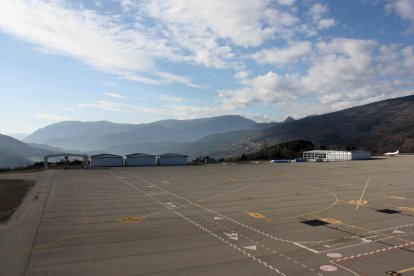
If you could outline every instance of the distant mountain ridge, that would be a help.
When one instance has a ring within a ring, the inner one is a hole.
[[[214,157],[231,157],[256,151],[264,145],[268,146],[293,140],[305,140],[334,149],[364,149],[379,153],[396,150],[397,148],[414,149],[414,95],[405,97],[386,100],[326,114],[309,116],[296,120],[288,116],[284,122],[264,123],[258,123],[240,116],[232,115],[191,120],[165,120],[152,123],[135,125],[110,123],[105,121],[95,122],[64,122],[48,126],[35,132],[25,140],[50,146],[68,149],[76,149],[94,153],[106,151],[116,154],[126,154],[137,152],[158,154],[168,152],[174,152],[187,154],[194,158],[205,154]]]
[[[0,134],[0,168],[7,167],[15,167],[24,166],[32,163],[28,158],[38,157],[42,157],[46,155],[55,153],[55,151],[33,147],[26,144],[16,139],[9,136]]]
[[[316,145],[324,145],[329,148],[341,150],[352,149],[371,150],[374,154],[390,151],[394,151],[399,148],[407,149],[413,148],[414,130],[414,95],[391,99],[359,106],[335,112],[319,115],[313,115],[297,120],[287,120],[282,123],[274,124],[267,128],[261,128],[241,133],[233,132],[218,134],[178,147],[182,152],[197,155],[205,154],[197,149],[209,149],[208,155],[215,157],[231,157],[256,151],[263,145],[272,145],[289,141],[301,139],[311,141]],[[223,143],[212,142],[210,141],[223,141]]]
[[[171,143],[178,143],[194,141],[212,134],[248,129],[256,125],[256,122],[237,115],[227,115],[217,117],[188,120],[167,120],[159,121],[147,124],[118,124],[105,121],[93,122],[84,122],[70,121],[53,124],[41,129],[24,139],[25,142],[44,144],[55,147],[88,151],[103,150],[117,148],[117,153],[126,153],[122,146],[134,145],[157,144],[162,148],[164,148],[162,144]],[[137,146],[136,151],[141,150]]]

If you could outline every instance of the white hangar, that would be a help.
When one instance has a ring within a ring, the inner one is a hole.
[[[104,154],[92,155],[90,158],[91,161],[90,166],[93,167],[119,167],[124,165],[123,162],[123,157],[118,155],[103,153]]]
[[[159,156],[158,164],[162,166],[166,166],[183,165],[187,165],[188,163],[188,157],[187,155],[171,153],[168,153],[160,155]]]
[[[303,158],[308,160],[325,161],[336,161],[357,160],[367,160],[371,158],[371,155],[369,151],[345,151],[325,150],[314,150],[310,151],[307,151],[303,153]]]
[[[157,164],[157,156],[148,154],[139,153],[136,153],[132,154],[126,155],[125,165],[130,167],[133,166],[156,166]]]

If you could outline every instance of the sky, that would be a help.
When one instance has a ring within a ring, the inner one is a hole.
[[[308,115],[321,114],[385,99],[414,94],[414,0],[212,0],[206,1],[190,0],[0,0],[0,133],[30,133],[44,126],[66,120],[93,121],[106,120],[119,123],[145,123],[165,119],[189,119],[231,114],[238,114],[259,122],[282,121],[289,115],[297,119]]]

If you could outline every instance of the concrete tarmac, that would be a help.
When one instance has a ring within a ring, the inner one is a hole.
[[[9,223],[0,225],[0,275],[374,275],[414,275],[414,156],[398,156],[367,161],[311,163],[183,166],[177,167],[117,168],[97,170],[51,170],[41,173],[16,177],[36,179],[38,183]]]

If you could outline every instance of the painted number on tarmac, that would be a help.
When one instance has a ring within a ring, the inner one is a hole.
[[[337,224],[341,223],[341,221],[330,218],[323,218],[320,220],[331,224]]]
[[[135,223],[139,222],[143,220],[143,218],[139,217],[125,217],[127,218],[123,218],[117,221],[120,221],[118,222],[129,223]]]
[[[410,211],[410,212],[414,212],[414,208],[410,207],[397,207],[401,210]]]

